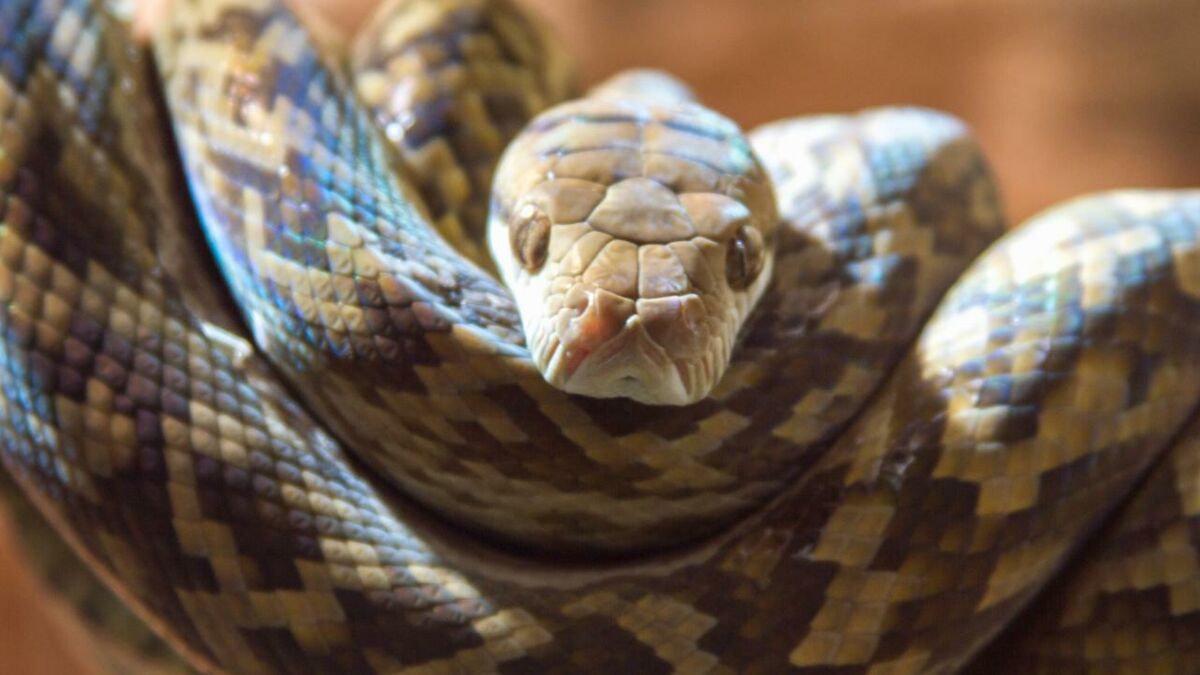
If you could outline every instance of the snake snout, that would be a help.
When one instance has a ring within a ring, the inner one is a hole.
[[[690,402],[691,397],[673,358],[652,338],[638,315],[633,315],[611,338],[591,350],[577,345],[564,346],[563,354],[567,356],[562,388],[571,393],[597,397],[624,397],[648,404],[678,405]]]
[[[569,292],[556,327],[557,349],[550,359],[547,375],[554,384],[572,393],[601,397],[621,396],[652,404],[680,404],[690,402],[694,396],[684,369],[679,365],[684,359],[701,360],[706,349],[702,301],[694,295],[632,300],[601,289],[575,289]]]

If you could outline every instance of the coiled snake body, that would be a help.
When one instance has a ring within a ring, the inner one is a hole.
[[[930,111],[895,109],[777,123],[751,135],[781,213],[770,280],[712,393],[682,408],[569,395],[547,383],[532,365],[511,293],[483,269],[482,231],[494,158],[534,114],[571,91],[559,56],[531,25],[503,2],[408,0],[386,6],[352,49],[352,79],[320,59],[294,16],[267,0],[178,1],[155,51],[186,183],[245,327],[230,312],[175,188],[171,151],[143,59],[105,10],[84,0],[13,0],[0,7],[0,436],[5,470],[96,573],[197,667],[242,672],[948,672],[962,668],[1200,672],[1200,445],[1189,423],[1200,393],[1200,193],[1121,192],[1077,200],[1007,234],[984,161],[961,123]],[[631,149],[560,138],[558,174],[609,189]],[[665,154],[638,175],[691,177],[704,157]],[[710,127],[620,119],[640,131],[713,137]],[[584,128],[615,121],[579,113],[570,122]]]

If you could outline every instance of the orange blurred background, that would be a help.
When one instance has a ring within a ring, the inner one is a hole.
[[[970,123],[997,171],[1012,217],[1018,219],[1073,195],[1106,188],[1200,186],[1200,3],[1190,0],[923,0],[884,3],[877,0],[517,0],[539,11],[563,37],[589,83],[629,65],[665,68],[688,82],[705,102],[749,127],[782,117],[893,104],[916,104],[947,110]],[[39,609],[37,583],[23,573],[11,540],[0,528],[0,639],[0,662],[8,672],[39,673],[92,672],[88,650],[61,628],[60,612]],[[334,25],[348,31],[360,22],[375,0],[307,0]]]

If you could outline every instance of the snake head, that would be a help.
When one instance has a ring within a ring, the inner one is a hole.
[[[536,118],[510,145],[498,166],[488,238],[497,266],[516,298],[532,359],[548,383],[571,393],[603,398],[624,397],[648,404],[683,405],[705,398],[719,381],[727,365],[740,328],[769,281],[778,216],[769,180],[736,124],[694,102],[605,96],[565,103]]]

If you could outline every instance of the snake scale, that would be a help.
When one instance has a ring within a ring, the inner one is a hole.
[[[348,73],[318,54],[297,18],[271,0],[179,0],[156,39],[153,65],[104,5],[86,0],[8,0],[0,5],[0,433],[5,472],[96,575],[197,669],[237,672],[678,672],[683,673],[1200,672],[1200,431],[1191,420],[1200,396],[1200,193],[1127,191],[1076,199],[1008,233],[985,161],[962,123],[931,110],[895,109],[778,122],[750,134],[780,210],[772,279],[742,332],[725,375],[709,395],[682,408],[569,395],[546,383],[530,361],[512,294],[490,274],[481,243],[496,155],[538,112],[574,93],[557,48],[505,1],[399,0],[386,4],[350,50]],[[557,173],[607,189],[627,151],[589,136],[595,125],[633,124],[639,134],[735,142],[722,126],[564,114],[585,136],[556,139]],[[637,170],[660,180],[723,169],[667,153]],[[562,125],[532,126],[533,141]]]

